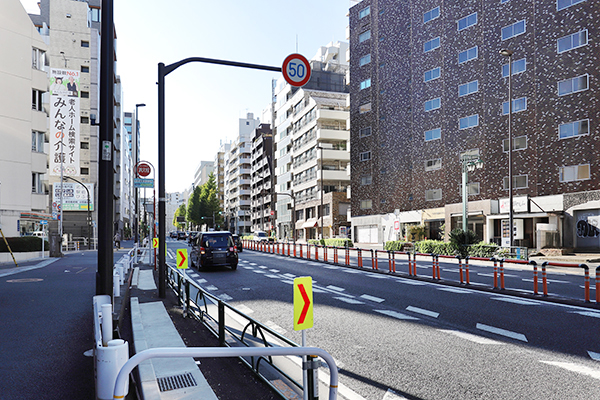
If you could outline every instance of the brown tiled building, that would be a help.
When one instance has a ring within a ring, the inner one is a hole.
[[[462,225],[462,160],[465,155],[483,161],[483,168],[468,173],[468,224],[482,240],[506,243],[502,227],[508,221],[508,93],[509,89],[508,58],[498,53],[502,49],[512,50],[513,206],[516,226],[515,245],[526,247],[568,247],[600,249],[600,179],[597,160],[600,155],[598,85],[600,61],[600,5],[594,0],[520,1],[513,0],[451,1],[426,0],[418,2],[382,0],[364,0],[350,9],[350,52],[352,221],[354,240],[358,242],[380,242],[395,239],[409,223],[426,225],[428,237],[437,238]]]

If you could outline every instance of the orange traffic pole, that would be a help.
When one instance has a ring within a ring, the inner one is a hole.
[[[549,262],[546,262],[542,263],[542,272],[543,290],[543,294],[544,296],[548,296],[548,289],[547,280],[546,267],[548,263]]]
[[[499,288],[498,287],[498,274],[497,261],[493,256],[491,259],[494,263],[493,272],[494,270],[494,275],[493,280],[494,278],[493,287],[495,289]]]
[[[357,251],[358,263],[358,267],[362,268],[363,266],[362,253],[362,249],[358,249]]]
[[[599,265],[596,269],[595,283],[596,295],[596,303],[600,303],[600,267]]]
[[[538,293],[538,276],[537,263],[531,259],[530,264],[534,265],[533,266],[533,279],[534,291],[534,295],[537,295]]]
[[[503,290],[505,289],[504,272],[504,259],[501,259],[500,262],[500,289]]]
[[[457,256],[458,260],[459,267],[460,283],[462,284],[464,283],[463,274],[462,260],[461,260],[460,256]]]
[[[589,267],[585,264],[580,264],[580,268],[584,268],[584,276],[585,296],[585,302],[588,303],[590,302],[590,284]]]
[[[468,264],[469,256],[466,256],[465,259],[465,268],[466,280],[466,284],[468,285],[470,284],[469,273],[469,266]]]

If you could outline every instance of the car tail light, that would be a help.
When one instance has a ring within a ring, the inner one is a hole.
[[[235,247],[230,247],[229,250],[231,252],[237,251],[237,248]]]
[[[200,249],[200,253],[203,254],[205,254],[206,250],[205,252],[205,248],[201,247]]]

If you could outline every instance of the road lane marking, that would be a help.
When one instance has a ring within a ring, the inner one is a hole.
[[[269,271],[273,273],[279,273],[280,271],[276,269],[270,269]]]
[[[335,297],[333,298],[344,302],[350,304],[358,305],[359,304],[365,304],[365,303],[351,298],[343,297]]]
[[[252,266],[256,266],[258,264],[254,263],[248,263]]]
[[[264,276],[274,279],[280,279],[280,276],[271,274],[267,274]]]
[[[396,278],[397,282],[410,285],[419,286],[425,285],[424,283],[416,281],[414,281],[406,279],[397,279]]]
[[[327,289],[334,290],[339,292],[346,291],[344,290],[346,289],[342,288],[336,286],[330,285],[326,287]]]
[[[387,310],[372,310],[374,311],[394,318],[402,320],[418,320],[418,318],[404,314],[395,311]]]
[[[600,314],[599,312],[589,311],[573,311],[570,313],[574,313],[582,315],[591,317],[600,318]]]
[[[268,320],[269,321],[266,321],[265,325],[272,330],[282,335],[286,334],[287,332],[286,330],[278,325],[272,321]]]
[[[218,289],[217,287],[213,285],[210,285],[206,287],[206,290],[211,291],[217,291]]]
[[[268,267],[261,265],[260,264],[259,268],[264,269],[268,269]]]
[[[390,389],[388,389],[382,400],[406,400],[406,397],[399,395],[394,391]]]
[[[294,259],[296,260],[292,260],[295,261],[297,263],[299,263],[304,264],[309,262],[305,260]]]
[[[245,266],[242,268],[249,270],[253,270],[254,268],[250,266]]]
[[[325,266],[324,267],[324,268],[334,270],[340,269],[340,267],[328,265],[327,265]]]
[[[294,278],[297,276],[289,273],[284,274],[282,275],[288,278]]]
[[[244,314],[250,314],[254,312],[255,311],[243,304],[236,306],[237,310]]]
[[[446,330],[440,329],[441,332],[448,333],[463,339],[468,340],[475,343],[489,345],[504,345],[504,343],[487,338],[480,336],[467,333],[459,331],[451,330]]]
[[[526,300],[518,299],[507,297],[491,297],[491,300],[494,300],[507,302],[515,304],[524,305],[540,305],[540,303],[535,301]]]
[[[230,296],[224,293],[223,294],[218,296],[221,300],[225,301],[229,301],[234,299]]]
[[[529,342],[528,341],[525,335],[515,332],[483,324],[477,322],[476,328],[484,331],[507,337],[525,342]]]
[[[464,289],[456,288],[438,288],[438,290],[454,293],[465,294],[473,293],[471,292],[473,291]]]
[[[439,314],[439,313],[432,311],[424,309],[418,308],[419,307],[408,306],[406,309],[406,310],[424,315],[435,318],[438,318]]]
[[[266,271],[260,270],[253,270],[253,272],[261,274],[266,274]]]
[[[352,269],[344,269],[343,271],[347,273],[354,274],[358,274],[362,272],[360,271],[359,271]]]
[[[196,282],[199,284],[203,284],[207,282],[207,280],[202,278],[201,279],[197,279]]]
[[[586,366],[573,363],[562,362],[548,361],[540,360],[542,363],[559,367],[570,371],[589,376],[595,379],[600,379],[600,370],[596,369],[590,368]]]
[[[360,296],[360,297],[366,300],[372,301],[375,302],[380,303],[385,301],[385,299],[380,298],[368,295],[366,294],[364,294]]]

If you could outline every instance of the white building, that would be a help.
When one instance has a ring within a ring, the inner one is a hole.
[[[0,225],[5,236],[13,237],[22,233],[40,230],[40,221],[50,219],[49,210],[49,193],[47,169],[48,137],[47,93],[48,89],[47,68],[47,54],[48,46],[31,21],[18,0],[4,0],[0,17],[0,80],[2,87],[0,94],[0,170]]]
[[[238,136],[231,144],[231,148],[224,156],[225,169],[224,174],[224,194],[225,214],[230,217],[230,230],[235,233],[242,235],[247,234],[251,232],[251,159],[252,138],[255,130],[260,123],[259,119],[255,119],[253,113],[248,113],[246,118],[239,119],[239,127]]]
[[[196,168],[194,175],[194,187],[201,186],[208,181],[209,175],[214,172],[214,161],[201,161]]]
[[[184,203],[183,197],[181,192],[176,192],[172,193],[167,193],[166,210],[166,222],[167,226],[166,231],[176,230],[177,228],[172,222],[174,218],[175,213],[180,206],[180,205]]]

